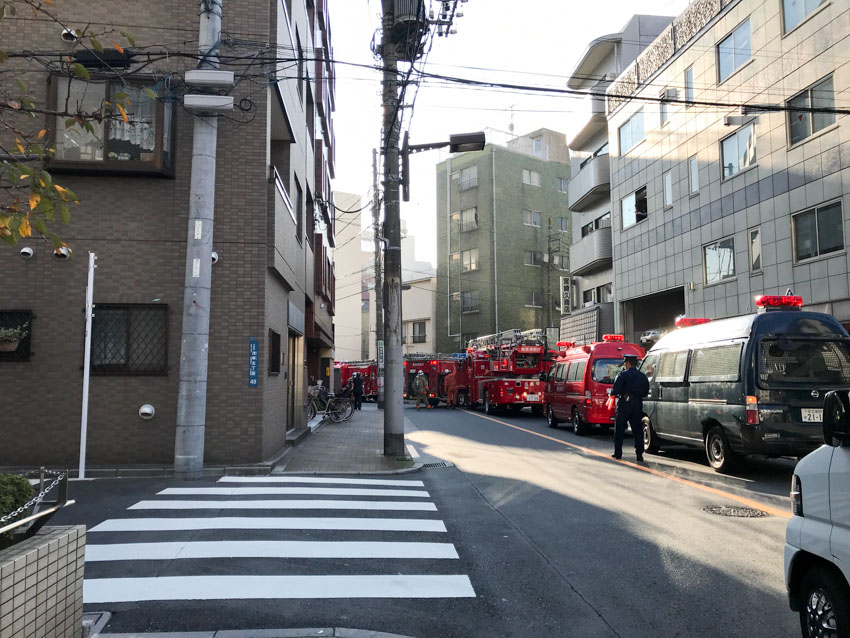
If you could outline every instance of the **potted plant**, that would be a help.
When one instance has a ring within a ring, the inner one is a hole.
[[[20,342],[29,334],[27,328],[29,324],[25,323],[21,325],[13,328],[0,326],[0,352],[13,352],[17,349]]]

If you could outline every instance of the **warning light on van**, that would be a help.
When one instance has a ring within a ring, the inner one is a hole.
[[[604,334],[603,337],[603,341],[608,342],[620,342],[624,341],[624,335],[618,334]]]
[[[760,308],[777,307],[801,308],[803,304],[803,300],[801,296],[791,295],[757,295],[755,298],[755,305]]]
[[[572,348],[575,344],[575,342],[565,341],[558,341],[557,344],[556,344],[558,348]]]
[[[682,317],[678,317],[675,321],[676,328],[680,328],[687,327],[708,323],[712,320],[708,318]]]

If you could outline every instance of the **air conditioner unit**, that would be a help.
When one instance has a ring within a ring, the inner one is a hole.
[[[733,115],[726,115],[723,119],[724,126],[742,126],[747,118],[743,116],[739,115],[731,116]]]
[[[668,100],[677,100],[677,88],[667,88],[661,92],[661,98]]]

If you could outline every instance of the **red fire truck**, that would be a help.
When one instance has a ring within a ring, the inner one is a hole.
[[[436,407],[441,402],[446,402],[447,398],[446,377],[457,370],[457,359],[450,355],[442,354],[406,354],[403,361],[405,381],[404,390],[404,398],[414,398],[415,394],[412,388],[413,382],[421,369],[428,381],[428,399],[431,406]]]
[[[531,406],[533,414],[541,414],[544,403],[545,382],[540,380],[540,375],[548,369],[546,338],[544,330],[533,330],[523,331],[515,329],[475,339],[469,342],[465,358],[457,359],[457,370],[448,376],[446,383],[448,394],[457,396],[456,401],[459,407],[483,405],[485,412],[489,414],[506,407],[516,412],[524,406]]]
[[[363,360],[361,361],[341,361],[335,362],[334,367],[338,373],[335,377],[334,382],[334,389],[338,390],[345,386],[349,379],[358,371],[363,379],[364,395],[364,399],[373,400],[377,399],[377,362],[373,360]]]

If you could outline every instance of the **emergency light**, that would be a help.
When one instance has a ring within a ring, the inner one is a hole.
[[[624,335],[618,334],[607,334],[603,336],[603,342],[620,342],[624,341]]]
[[[575,342],[565,341],[558,341],[555,345],[559,348],[572,348],[575,344]]]
[[[711,319],[707,318],[685,317],[678,317],[675,321],[676,328],[680,328],[687,327],[704,324],[711,322]]]
[[[803,304],[803,300],[801,296],[791,295],[757,295],[755,298],[755,305],[760,308],[777,307],[786,307],[801,308]]]

